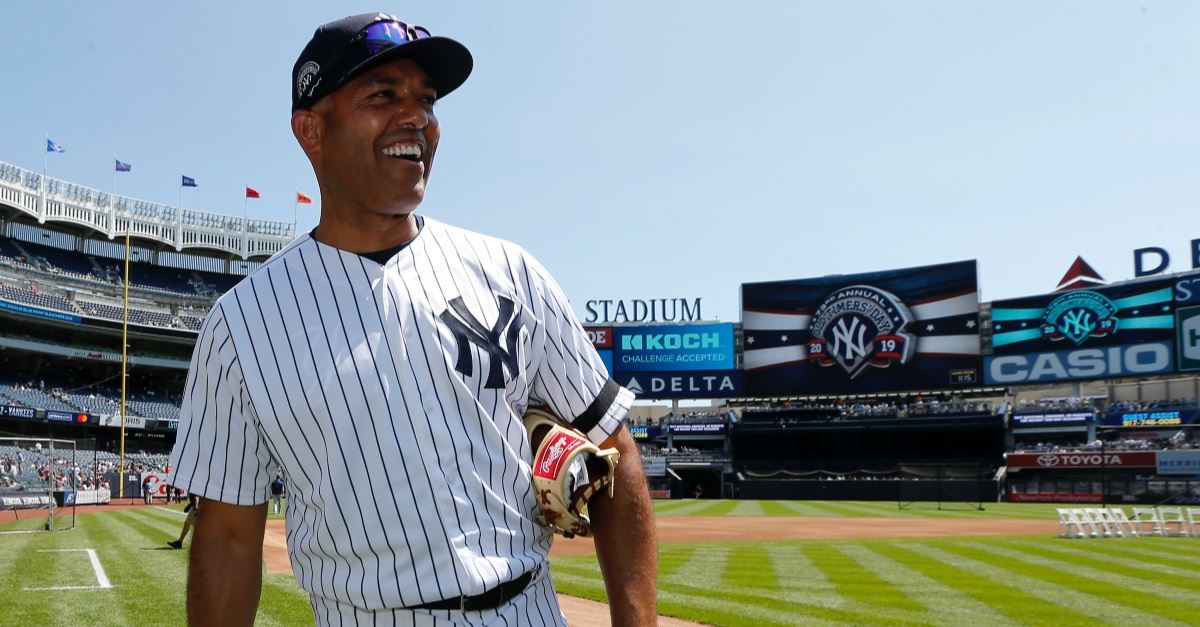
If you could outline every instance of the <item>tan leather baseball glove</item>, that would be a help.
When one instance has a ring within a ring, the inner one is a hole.
[[[551,414],[541,409],[528,409],[523,418],[534,452],[531,470],[534,488],[540,511],[537,522],[569,538],[576,536],[591,537],[591,521],[583,511],[591,497],[607,487],[610,499],[613,494],[613,480],[620,454],[615,448],[601,449],[590,442],[585,435],[567,425]]]

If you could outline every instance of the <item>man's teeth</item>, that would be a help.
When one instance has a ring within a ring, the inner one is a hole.
[[[421,146],[416,144],[407,144],[403,145],[389,146],[383,149],[383,154],[394,157],[411,157],[419,159],[422,151]]]

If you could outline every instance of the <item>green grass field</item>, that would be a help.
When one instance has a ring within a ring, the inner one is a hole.
[[[1072,540],[1032,536],[999,536],[920,539],[661,544],[659,599],[661,613],[715,625],[900,624],[975,625],[1044,624],[1200,624],[1200,538],[1151,538]],[[0,624],[91,625],[183,625],[186,552],[167,549],[164,542],[177,536],[182,517],[174,506],[80,515],[73,531],[0,535]],[[1055,518],[1053,505],[988,504],[985,511],[938,509],[929,503],[898,511],[896,503],[838,502],[722,501],[665,501],[655,505],[662,516],[887,516]],[[259,625],[312,624],[308,601],[289,575],[267,575],[258,618]],[[604,597],[595,557],[554,558],[552,572],[560,592],[603,601]],[[112,588],[97,588],[98,578],[86,549],[92,549]],[[0,532],[35,528],[42,522],[33,518],[0,526]],[[44,590],[67,585],[81,589]]]

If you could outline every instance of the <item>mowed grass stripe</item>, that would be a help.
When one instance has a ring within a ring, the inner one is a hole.
[[[677,587],[668,591],[660,584],[657,597],[659,614],[713,624],[750,627],[756,625],[784,626],[797,624],[795,616],[789,612],[762,607],[747,607],[740,603],[725,599],[723,594],[718,594],[714,591],[700,591]],[[598,568],[584,573],[557,571],[552,571],[556,589],[561,593],[606,603],[607,598]]]
[[[781,596],[803,598],[807,603],[832,608],[841,608],[847,606],[847,600],[838,593],[834,584],[826,577],[825,573],[815,566],[797,543],[771,546],[770,557],[778,581]]]
[[[930,615],[937,617],[936,621],[954,625],[973,625],[984,624],[992,626],[1010,625],[1014,623],[989,605],[960,591],[913,570],[875,551],[865,542],[840,546],[842,551],[905,594],[909,598],[927,608]]]
[[[984,603],[1018,623],[1045,625],[1082,624],[1088,621],[1087,617],[1055,604],[1048,603],[1016,587],[995,581],[954,565],[930,560],[923,554],[899,543],[880,543],[871,546],[874,550],[908,568]]]
[[[826,517],[834,515],[823,509],[802,501],[776,501],[780,506],[791,511],[784,515],[793,516],[803,516]]]
[[[777,592],[780,588],[774,565],[766,545],[756,543],[734,547],[729,553],[721,579],[724,586],[737,589],[760,589]]]
[[[1185,568],[1190,567],[1195,568],[1196,561],[1200,559],[1200,555],[1185,552],[1178,550],[1177,546],[1166,546],[1154,547],[1145,539],[1132,538],[1122,541],[1110,541],[1096,542],[1088,541],[1088,550],[1104,554],[1111,554],[1144,561],[1148,561]],[[1063,541],[1068,544],[1075,541]]]
[[[730,553],[730,549],[724,546],[716,545],[699,545],[692,554],[691,558],[682,564],[670,575],[666,577],[660,577],[660,581],[705,588],[712,590],[721,589],[721,577]]]
[[[1196,578],[1200,573],[1200,568],[1195,561],[1190,560],[1178,565],[1172,565],[1160,559],[1151,565],[1136,557],[1128,557],[1112,551],[1095,543],[1086,547],[1079,544],[1070,545],[1065,543],[1057,543],[1047,546],[1045,542],[1037,543],[1018,540],[1007,540],[1001,544],[1012,548],[1045,554],[1048,550],[1061,555],[1073,555],[1077,557],[1092,560],[1097,567],[1117,566],[1122,573],[1154,580],[1161,575],[1169,584]]]
[[[840,545],[825,543],[804,545],[804,552],[816,567],[820,569],[841,595],[853,601],[872,606],[879,606],[911,613],[923,614],[926,609],[890,583],[843,552]]]
[[[1059,606],[1077,614],[1090,617],[1095,620],[1118,620],[1131,624],[1139,624],[1154,618],[1132,608],[1112,602],[1103,596],[1084,594],[1059,584],[1056,579],[1039,578],[1026,574],[1025,570],[1016,568],[1011,562],[993,559],[989,556],[978,554],[951,543],[943,543],[936,546],[921,544],[906,545],[911,549],[933,560],[954,565],[965,570],[999,581],[1004,581],[1018,586],[1030,594],[1052,605]]]
[[[728,515],[739,516],[764,516],[764,510],[760,501],[731,501],[736,504],[728,511]]]
[[[660,545],[658,568],[659,578],[669,577],[675,574],[682,565],[690,561],[698,546],[695,544],[679,544],[675,545],[669,545],[672,550],[667,550],[664,546]]]
[[[1147,585],[1137,579],[1089,568],[1075,567],[1064,563],[998,547],[976,543],[964,543],[958,546],[946,546],[947,550],[1004,565],[1033,578],[1057,584],[1077,592],[1101,597],[1115,603],[1135,609],[1146,614],[1186,624],[1194,624],[1200,608],[1195,601],[1196,595],[1185,593],[1193,599],[1186,601],[1178,597],[1175,591]]]
[[[1200,607],[1200,582],[1161,575],[1147,569],[1111,568],[1101,559],[1081,558],[1045,547],[1025,547],[999,543],[962,542],[963,546],[987,552],[1024,563],[1061,572],[1071,573],[1084,580],[1094,580],[1117,586],[1122,586],[1127,590],[1138,590],[1141,594],[1158,595],[1173,601],[1186,601]],[[1154,582],[1153,586],[1144,585],[1148,582]]]
[[[709,511],[719,505],[723,501],[715,500],[696,500],[686,502],[682,505],[676,507],[658,511],[659,515],[710,515]]]

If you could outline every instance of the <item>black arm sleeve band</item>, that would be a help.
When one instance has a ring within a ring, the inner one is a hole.
[[[572,426],[585,434],[595,427],[606,414],[616,399],[621,387],[610,377],[606,382],[599,393],[584,413],[572,420]]]

